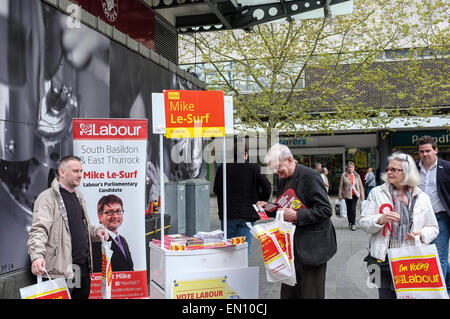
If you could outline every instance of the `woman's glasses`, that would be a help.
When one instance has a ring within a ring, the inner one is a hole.
[[[402,170],[404,169],[391,168],[389,167],[385,169],[386,172],[390,172],[388,171],[395,173],[404,171]]]

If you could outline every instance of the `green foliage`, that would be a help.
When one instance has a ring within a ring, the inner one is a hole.
[[[238,30],[195,34],[180,37],[180,63],[205,62],[205,72],[209,74],[207,83],[210,89],[218,89],[234,96],[235,123],[245,125],[247,129],[261,129],[269,132],[274,129],[296,132],[306,135],[313,131],[331,133],[333,129],[364,120],[366,127],[384,127],[394,117],[411,118],[417,116],[430,117],[437,106],[450,104],[449,81],[449,11],[448,2],[444,0],[356,0],[353,14],[334,17],[257,25],[251,33]]]

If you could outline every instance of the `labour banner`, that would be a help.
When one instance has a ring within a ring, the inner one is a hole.
[[[148,123],[147,119],[73,119],[74,155],[80,156],[83,166],[83,178],[79,188],[86,201],[89,217],[92,225],[101,225],[109,231],[112,254],[111,258],[112,278],[111,298],[137,298],[147,296],[147,281],[145,241],[145,173]],[[94,273],[91,277],[92,281],[90,298],[102,298],[101,286],[102,278],[102,248],[100,243],[93,243]]]

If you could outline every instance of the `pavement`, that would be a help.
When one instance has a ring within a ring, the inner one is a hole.
[[[333,214],[332,221],[335,227],[338,247],[335,256],[327,263],[326,288],[325,299],[378,299],[378,292],[376,288],[371,288],[366,284],[368,276],[366,264],[363,260],[368,253],[369,235],[365,232],[359,229],[352,231],[348,229],[348,222],[346,218],[338,218]],[[279,299],[280,293],[280,283],[269,283],[266,278],[266,273],[262,257],[260,241],[253,239],[252,242],[249,261],[249,267],[259,266],[259,299]],[[213,194],[210,204],[211,224],[211,230],[220,229],[220,221],[218,217],[217,200]],[[357,211],[357,222],[360,215],[359,201]],[[333,208],[336,199],[335,197],[330,197]]]

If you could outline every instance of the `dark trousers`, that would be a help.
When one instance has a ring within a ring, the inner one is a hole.
[[[367,186],[365,193],[365,198],[367,199],[370,193],[370,191],[375,187],[373,186]]]
[[[356,209],[358,198],[355,194],[354,196],[353,194],[352,199],[345,199],[347,210],[347,215],[348,221],[350,225],[355,225],[356,215]]]
[[[280,295],[281,299],[324,299],[325,297],[326,263],[316,266],[300,264],[297,254],[295,251],[294,265],[295,264],[297,283],[295,286],[290,286],[285,284],[281,284],[281,288]]]
[[[379,277],[379,283],[373,282],[380,286],[378,287],[379,299],[396,299],[396,295],[395,290],[392,279],[392,276],[390,271],[389,260],[387,256],[385,262],[377,263],[376,259],[368,255],[368,264],[374,265],[378,265],[378,267],[372,267],[372,270],[370,271],[370,275],[375,277],[373,272],[378,271],[377,277]]]
[[[80,283],[79,287],[68,288],[72,299],[88,299],[90,291],[91,284],[91,280],[89,271],[89,267],[88,262],[85,263],[80,265],[76,265],[79,267],[80,271]],[[75,273],[75,277],[79,274]],[[70,287],[69,282],[68,285]]]

